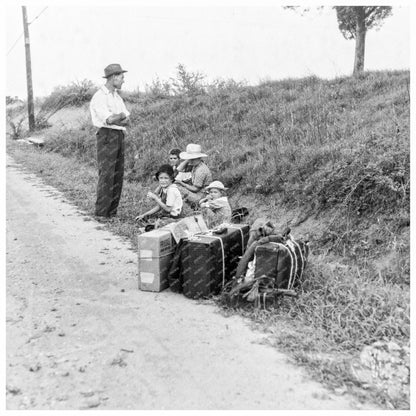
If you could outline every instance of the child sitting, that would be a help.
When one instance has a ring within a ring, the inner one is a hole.
[[[179,157],[181,150],[177,148],[169,150],[168,159],[168,164],[172,166],[174,174],[174,178],[186,182],[191,182],[191,168],[185,168],[185,171],[178,170],[178,168],[183,162]],[[158,185],[154,192],[157,195],[160,191],[160,186]],[[155,181],[157,179],[154,177]]]
[[[183,202],[181,195],[175,184],[173,184],[174,178],[174,172],[172,166],[166,164],[161,166],[155,176],[159,183],[157,194],[150,191],[147,194],[147,198],[152,199],[156,202],[156,206],[144,213],[139,215],[135,219],[135,221],[140,221],[144,219],[154,218],[167,218],[172,220],[180,218],[182,212]]]
[[[181,161],[179,155],[181,152],[181,150],[177,148],[176,148],[169,150],[168,161],[170,165],[171,165],[174,170],[175,176],[177,172],[177,168]]]
[[[191,172],[193,167],[186,167],[185,165],[182,169],[183,164],[184,166],[184,161],[181,160],[180,157],[181,150],[176,148],[170,150],[169,155],[169,164],[173,167],[174,171],[175,180],[182,181],[186,183],[190,183],[192,176]]]
[[[200,200],[199,203],[203,217],[209,229],[211,229],[223,223],[230,223],[232,211],[225,192],[227,188],[219,181],[214,181],[208,185],[207,189],[209,192],[208,196]]]

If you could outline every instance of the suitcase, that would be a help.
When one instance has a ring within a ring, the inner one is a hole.
[[[156,229],[142,234],[138,236],[138,267],[139,289],[145,291],[150,291],[159,292],[169,287],[168,274],[170,266],[174,253],[176,244],[169,230]]]
[[[195,299],[204,297],[208,297],[219,293],[226,282],[230,280],[236,269],[240,257],[244,253],[249,235],[249,229],[248,225],[238,224],[233,224],[222,234],[202,234],[186,239],[183,246],[182,261],[182,284],[183,293],[186,297]]]
[[[290,239],[284,243],[277,243],[271,242],[264,244],[258,245],[255,250],[255,266],[254,277],[255,279],[263,276],[270,277],[275,279],[275,287],[279,289],[286,289],[290,290],[297,286],[302,276],[306,263],[309,251],[308,243],[297,241]]]

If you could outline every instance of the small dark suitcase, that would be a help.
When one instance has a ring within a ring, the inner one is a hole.
[[[183,247],[182,260],[182,276],[183,292],[185,296],[194,299],[208,296],[218,294],[224,285],[231,277],[235,272],[240,257],[244,252],[248,238],[249,227],[246,225],[234,225],[221,234],[205,235],[198,235],[191,238],[187,239]]]

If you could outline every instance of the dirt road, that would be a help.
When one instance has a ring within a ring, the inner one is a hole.
[[[266,335],[252,331],[241,317],[222,317],[214,305],[200,304],[168,291],[157,293],[140,292],[137,288],[137,259],[130,246],[63,200],[62,194],[43,184],[35,176],[24,173],[8,157],[7,164],[7,400],[7,409],[303,409],[355,409],[358,405],[348,396],[333,396],[319,384],[308,379],[303,371],[287,362],[287,357],[264,343]]]

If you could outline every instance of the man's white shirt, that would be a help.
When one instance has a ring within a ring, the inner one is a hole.
[[[104,127],[119,130],[126,130],[126,127],[113,124],[109,125],[106,121],[109,116],[123,112],[127,117],[131,114],[127,109],[122,99],[115,89],[114,92],[110,92],[104,84],[93,96],[90,103],[90,111],[93,125],[98,128]]]

